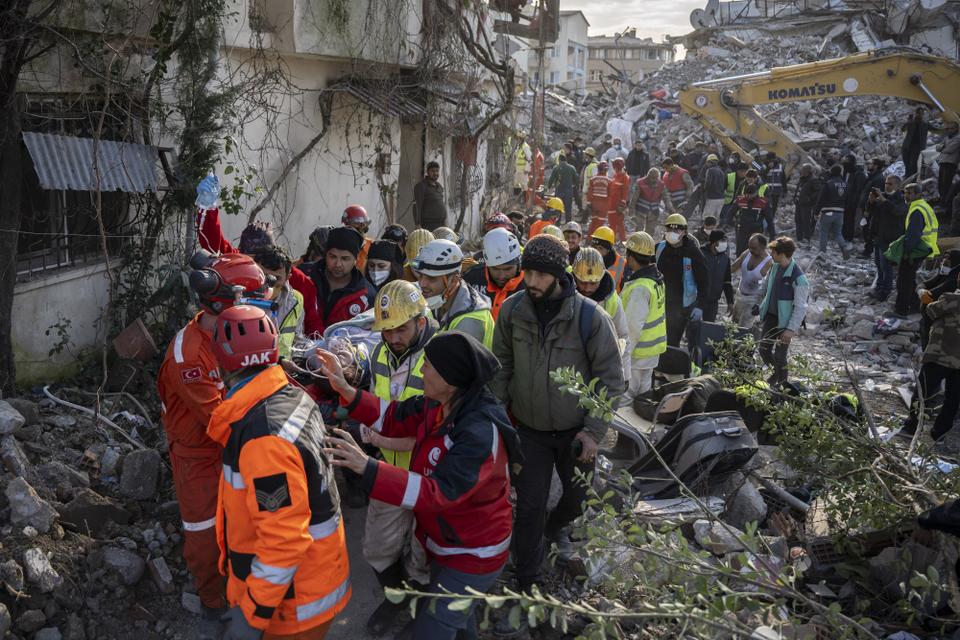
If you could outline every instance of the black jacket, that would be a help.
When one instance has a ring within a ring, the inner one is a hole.
[[[892,194],[884,194],[885,201],[867,202],[866,208],[870,215],[870,232],[878,246],[885,247],[898,238],[903,235],[906,214],[908,207],[900,190]]]
[[[836,176],[828,179],[821,189],[814,210],[814,214],[819,214],[822,210],[827,208],[841,210],[845,209],[847,185],[842,176]]]
[[[706,300],[710,302],[718,302],[723,295],[729,307],[733,305],[734,300],[731,276],[731,262],[728,252],[715,253],[707,246],[703,251],[710,282]]]
[[[704,198],[713,200],[725,197],[726,183],[727,178],[725,173],[720,167],[715,165],[706,169],[703,181]]]
[[[649,157],[645,150],[641,150],[631,149],[627,156],[625,163],[625,172],[632,177],[641,177],[646,175],[650,168],[650,162]]]
[[[850,209],[854,209],[860,205],[860,200],[867,178],[866,173],[860,165],[844,165],[844,173],[843,177],[847,187],[845,198],[845,208]]]
[[[666,306],[675,308],[683,306],[683,258],[689,258],[691,263],[694,281],[698,290],[697,299],[693,306],[702,308],[703,302],[709,289],[709,276],[704,256],[695,240],[689,236],[684,236],[680,245],[675,247],[666,242],[657,260],[657,267],[663,276],[665,287]]]
[[[859,207],[865,210],[870,193],[873,188],[884,190],[885,178],[881,169],[867,174],[865,182],[860,195]]]
[[[801,208],[810,209],[816,205],[822,186],[821,180],[816,176],[811,174],[810,176],[800,176],[794,196],[794,202],[796,206]]]

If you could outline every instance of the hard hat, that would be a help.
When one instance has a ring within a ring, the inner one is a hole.
[[[225,254],[217,257],[205,251],[198,251],[191,259],[190,264],[193,269],[189,276],[190,287],[197,293],[201,306],[208,311],[217,314],[233,306],[238,298],[243,296],[264,297],[266,293],[266,276],[260,267],[253,258],[244,254]]]
[[[586,147],[583,154],[595,157],[596,156],[596,152],[594,148],[592,147]]]
[[[664,224],[665,227],[673,225],[687,227],[687,222],[686,218],[682,214],[675,213],[668,216],[665,221]]]
[[[547,212],[546,210],[547,215],[557,215],[549,213],[551,209],[560,213],[565,213],[565,207],[563,202],[560,198],[556,197],[552,197],[547,200],[546,204]]]
[[[408,261],[415,260],[421,248],[431,241],[435,239],[434,234],[424,228],[419,228],[413,230],[409,235],[405,245],[405,253]]]
[[[615,242],[615,235],[613,230],[608,226],[603,225],[597,228],[593,233],[591,237],[594,239],[600,240],[608,242],[612,246]]]
[[[387,282],[377,294],[374,312],[373,331],[381,331],[395,329],[401,326],[410,320],[424,315],[427,310],[427,304],[420,289],[414,284],[405,280],[400,279]]]
[[[598,163],[598,170],[602,172],[607,170],[608,168],[608,164],[606,161],[602,161]]]
[[[582,236],[582,231],[581,227],[579,223],[575,221],[570,221],[561,228],[564,233],[569,232],[574,232],[581,236]]]
[[[618,166],[623,166],[625,162],[623,158],[621,157],[615,157],[612,162],[615,167]]]
[[[640,231],[631,234],[628,238],[626,244],[627,250],[645,256],[651,256],[655,254],[655,242],[652,236],[644,231]]]
[[[455,243],[459,242],[459,235],[451,229],[445,226],[443,227],[438,227],[432,232],[435,239],[449,240]]]
[[[485,231],[489,231],[496,228],[508,228],[512,223],[508,216],[500,212],[496,212],[485,221],[484,226]]]
[[[370,224],[370,219],[365,208],[360,205],[348,205],[345,209],[342,215],[341,221],[343,225],[364,224]]]
[[[517,136],[521,138],[525,138],[527,134],[526,131],[522,130],[518,130],[520,131],[517,131]]]
[[[460,272],[463,257],[462,251],[454,242],[444,239],[435,239],[423,246],[412,264],[412,268],[420,274],[436,277]]]
[[[602,256],[599,251],[591,247],[581,248],[577,253],[572,267],[574,277],[579,281],[591,283],[596,283],[600,282],[606,272],[606,268]]]
[[[520,244],[516,236],[505,228],[495,228],[486,233],[483,238],[483,250],[484,260],[487,266],[500,266],[518,260],[521,254]]]
[[[276,364],[279,360],[278,333],[275,325],[262,308],[246,305],[238,305],[225,310],[217,317],[213,332],[213,352],[221,369],[229,373],[252,366]]]
[[[557,238],[561,240],[564,240],[562,232],[560,228],[554,225],[550,224],[545,226],[541,229],[540,233],[552,236]]]
[[[709,162],[719,162],[719,159],[717,155],[711,153],[706,156],[706,161]]]

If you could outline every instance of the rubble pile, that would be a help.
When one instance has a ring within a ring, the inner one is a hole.
[[[125,434],[50,400],[13,398],[0,402],[0,578],[0,637],[42,640],[92,640],[96,638],[189,638],[192,616],[180,606],[198,609],[189,574],[181,559],[180,519],[167,469],[158,450],[166,446],[162,431],[120,396],[102,401],[101,409]],[[77,405],[91,400],[77,395]]]

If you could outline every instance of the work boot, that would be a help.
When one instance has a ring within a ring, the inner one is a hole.
[[[378,637],[385,635],[397,620],[397,616],[405,610],[406,606],[405,601],[396,604],[385,598],[370,616],[366,623],[366,629],[369,634]],[[397,562],[381,572],[376,572],[377,579],[384,589],[391,588],[399,589],[403,587],[403,573],[401,564]]]
[[[849,260],[850,256],[850,252],[848,248],[844,247],[841,247],[842,256],[844,260]]]
[[[196,638],[199,640],[220,640],[223,624],[220,618],[227,613],[228,608],[211,608],[204,606],[202,608],[201,620],[197,626]]]
[[[563,561],[569,561],[574,555],[575,551],[570,534],[571,530],[569,526],[564,526],[547,535],[548,540],[557,546],[557,557]]]

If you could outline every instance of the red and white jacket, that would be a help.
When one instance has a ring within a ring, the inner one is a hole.
[[[502,404],[486,389],[469,395],[453,415],[439,421],[440,406],[419,396],[402,401],[387,402],[363,390],[347,407],[351,416],[388,437],[416,437],[409,471],[371,459],[361,480],[373,499],[413,510],[416,520],[416,535],[430,557],[440,565],[468,573],[485,574],[501,569],[508,560],[512,530],[512,511],[510,501],[510,463],[508,451],[519,451],[519,440]]]

